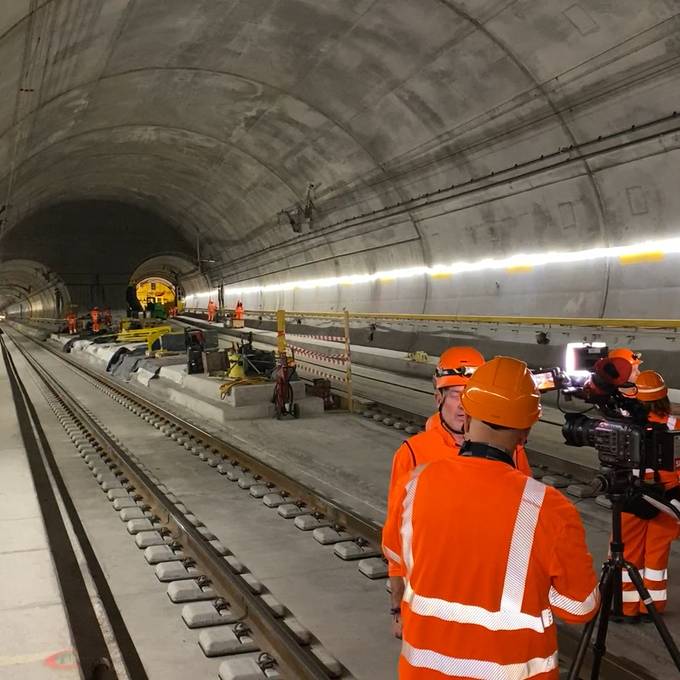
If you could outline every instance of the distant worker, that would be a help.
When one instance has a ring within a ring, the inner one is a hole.
[[[96,306],[91,309],[90,313],[91,321],[91,329],[93,333],[98,333],[100,330],[100,313],[99,308]]]
[[[70,335],[77,334],[78,331],[77,326],[77,316],[75,311],[71,310],[67,315],[66,319],[68,328],[68,332]]]
[[[637,567],[658,611],[664,611],[667,600],[667,571],[671,543],[678,535],[678,521],[663,512],[658,511],[643,500],[634,507],[628,507],[629,512],[622,513],[622,537],[624,544],[624,558]],[[646,408],[648,422],[664,424],[671,430],[677,429],[680,424],[671,413],[671,405],[668,396],[668,391],[662,376],[655,372],[647,370],[640,373],[636,380],[637,398]],[[651,621],[637,591],[624,569],[623,575],[623,613],[625,622],[636,623],[641,619],[647,622]],[[663,485],[668,500],[680,498],[680,480],[677,472],[645,470],[645,479]]]
[[[464,441],[464,427],[465,415],[461,403],[461,396],[465,387],[477,368],[485,362],[483,355],[473,347],[450,347],[442,353],[433,376],[433,383],[438,412],[429,419],[427,429],[405,441],[397,450],[393,459],[388,498],[388,512],[400,490],[398,483],[402,478],[419,465],[443,458],[457,456]],[[391,586],[391,595],[394,606],[398,605],[404,590],[403,578],[405,573],[402,565],[395,564],[388,559],[388,568]],[[520,442],[514,452],[514,462],[517,468],[528,476],[533,476],[523,446]],[[396,615],[393,622],[393,632],[398,638],[400,630],[400,617]]]
[[[103,323],[105,327],[110,328],[112,327],[112,314],[111,310],[108,306],[104,308],[103,313]]]
[[[403,639],[398,673],[401,680],[433,680],[437,678],[502,678],[559,680],[556,616],[570,623],[586,622],[596,615],[599,603],[597,581],[578,511],[560,492],[517,471],[512,455],[540,415],[540,396],[525,362],[498,356],[476,370],[462,394],[467,439],[459,455],[421,465],[400,482],[398,502],[392,504],[383,531],[383,554],[404,567],[406,584],[401,604],[393,609],[403,616]]]
[[[208,313],[208,322],[214,322],[215,320],[217,309],[218,309],[216,304],[211,298],[208,303],[207,311]]]
[[[245,315],[243,303],[239,300],[236,305],[234,313],[233,326],[235,328],[244,328],[245,324]]]

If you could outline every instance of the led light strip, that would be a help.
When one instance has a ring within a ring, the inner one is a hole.
[[[472,272],[503,270],[514,272],[528,271],[534,268],[552,264],[582,263],[589,261],[620,258],[622,264],[630,264],[660,260],[666,255],[680,253],[680,238],[647,241],[625,246],[603,247],[577,251],[558,252],[554,251],[530,254],[518,254],[504,258],[486,258],[476,261],[458,261],[447,265],[421,266],[399,269],[379,271],[372,274],[360,274],[302,280],[262,285],[244,285],[228,286],[224,288],[224,294],[241,296],[249,294],[279,292],[371,283],[378,281],[386,282],[423,276],[438,278]],[[215,290],[189,295],[186,299],[198,299],[217,294]]]

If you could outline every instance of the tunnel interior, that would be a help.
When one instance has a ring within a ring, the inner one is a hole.
[[[136,284],[135,288],[138,302],[143,306],[151,303],[163,305],[172,305],[175,299],[176,291],[172,283],[158,277],[151,277],[142,280]]]
[[[0,10],[0,56],[8,68],[0,87],[0,158],[6,171],[0,179],[0,259],[37,261],[64,282],[63,298],[76,305],[124,305],[123,290],[140,264],[152,258],[179,257],[195,266],[182,268],[197,304],[218,285],[225,285],[227,305],[243,297],[246,307],[466,314],[659,317],[679,314],[677,223],[680,211],[677,183],[679,133],[677,112],[679,3],[674,0],[534,4],[524,1],[408,0],[275,0],[192,3],[162,0],[69,3],[56,1],[35,7],[13,4]],[[14,273],[4,274],[2,307],[29,303],[31,295]],[[59,307],[47,299],[31,306],[37,314]]]

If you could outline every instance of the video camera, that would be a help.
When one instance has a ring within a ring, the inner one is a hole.
[[[566,444],[572,446],[588,446],[596,449],[600,463],[606,468],[623,471],[639,470],[642,478],[645,470],[664,471],[680,470],[680,431],[669,431],[665,425],[649,423],[644,405],[636,399],[637,389],[630,379],[632,368],[629,362],[621,358],[608,358],[608,347],[603,343],[569,343],[565,357],[565,368],[542,369],[533,373],[534,381],[541,392],[558,391],[558,406],[562,395],[568,400],[580,399],[601,413],[601,418],[587,416],[585,411],[576,412],[560,409],[566,415],[562,430]]]

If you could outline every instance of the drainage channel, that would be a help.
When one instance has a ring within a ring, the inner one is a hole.
[[[329,655],[308,630],[303,628],[286,608],[274,599],[202,523],[192,516],[179,500],[141,463],[85,408],[23,348],[16,346],[39,377],[50,398],[48,402],[111,502],[115,510],[119,511],[138,547],[144,549],[147,561],[154,565],[159,580],[169,583],[167,592],[173,602],[184,605],[181,616],[189,628],[200,628],[199,644],[207,656],[226,656],[218,672],[222,680],[249,680],[259,678],[293,678],[303,680],[351,677],[345,668]]]
[[[109,379],[63,356],[51,348],[46,349],[87,379],[89,383],[141,418],[212,467],[268,506],[277,508],[280,515],[286,518],[293,518],[297,527],[303,530],[313,529],[314,536],[321,544],[336,544],[336,555],[344,559],[359,559],[359,570],[370,578],[384,578],[386,574],[385,566],[375,547],[378,543],[380,527],[320,496],[312,490],[237,448],[215,437],[139,395],[113,382]],[[629,660],[608,654],[605,658],[600,677],[604,680],[655,680]],[[572,627],[559,626],[561,666],[567,666],[577,644],[577,636]],[[26,336],[41,347],[46,346]]]

